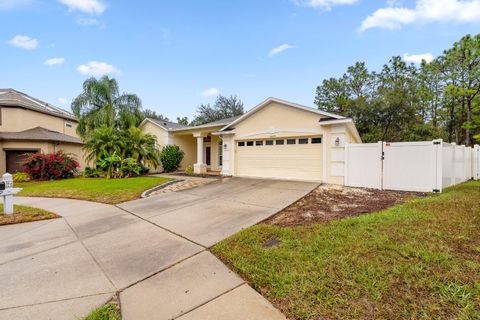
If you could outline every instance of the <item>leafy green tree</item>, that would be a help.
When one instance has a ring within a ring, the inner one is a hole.
[[[200,105],[197,110],[197,113],[191,124],[192,125],[200,125],[219,120],[232,117],[237,116],[244,114],[243,102],[236,96],[232,95],[229,97],[219,95],[216,100],[213,106],[209,104],[203,105],[205,104]]]
[[[123,157],[135,159],[136,162],[151,166],[156,167],[160,164],[160,155],[159,151],[157,147],[157,140],[155,136],[144,132],[137,127],[131,126],[125,133],[123,138],[125,147],[123,151]]]
[[[467,35],[431,62],[423,61],[418,67],[412,64],[408,64],[399,57],[394,57],[378,72],[370,72],[361,61],[348,68],[341,77],[324,80],[317,88],[315,102],[319,109],[344,115],[353,118],[364,142],[372,142],[380,140],[395,141],[430,140],[436,138],[443,138],[450,142],[463,143],[470,145],[480,137],[480,35],[473,36]]]
[[[112,153],[121,154],[125,147],[125,142],[123,138],[119,132],[112,127],[103,126],[94,130],[87,138],[85,141],[84,149],[87,151],[86,158],[87,161],[100,161],[103,156],[114,154]]]
[[[156,137],[143,132],[137,127],[145,116],[164,119],[163,115],[157,115],[154,111],[148,110],[142,112],[140,99],[135,94],[120,94],[116,80],[105,76],[98,80],[94,78],[87,79],[83,85],[83,92],[72,102],[72,109],[79,121],[77,129],[79,135],[83,138],[85,143],[84,147],[87,152],[86,161],[95,161],[96,167],[106,171],[108,178],[120,176],[136,174],[141,165],[159,166],[160,160]],[[136,162],[137,166],[132,165],[132,161]]]
[[[134,94],[120,94],[117,81],[106,76],[100,79],[90,78],[83,83],[83,92],[75,98],[72,104],[72,110],[79,122],[77,128],[78,134],[84,139],[93,133],[97,128],[108,127],[119,129],[129,129],[132,125],[136,126],[143,120],[141,110],[141,101],[139,97]]]
[[[98,162],[98,167],[105,171],[106,173],[106,179],[116,178],[115,177],[115,176],[119,169],[121,165],[122,161],[121,157],[115,152],[111,154],[104,152],[104,153],[101,158]]]
[[[189,125],[188,117],[177,117],[177,123],[182,125],[187,126]]]
[[[170,121],[169,118],[161,114],[158,114],[154,111],[149,109],[145,109],[147,110],[142,111],[142,116],[143,118],[147,118],[154,119],[162,121]]]
[[[412,65],[408,65],[398,56],[392,58],[389,63],[384,65],[381,72],[378,77],[379,82],[378,91],[381,100],[378,105],[377,108],[381,118],[382,128],[382,133],[379,140],[386,141],[399,141],[404,140],[407,132],[411,131],[413,126],[418,123],[418,119],[415,107],[416,106],[415,85],[416,70]]]
[[[472,131],[478,128],[473,120],[475,116],[476,107],[480,93],[480,33],[473,37],[469,35],[464,37],[459,41],[454,43],[453,47],[444,52],[448,73],[449,82],[448,89],[454,101],[457,101],[456,115],[460,122],[460,126],[464,129],[462,136],[457,138],[457,143],[462,139],[468,145],[473,145]]]

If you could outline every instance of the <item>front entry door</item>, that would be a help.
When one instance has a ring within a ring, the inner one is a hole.
[[[205,153],[206,158],[206,162],[205,160],[207,166],[210,166],[211,164],[211,148],[210,146],[206,146],[205,152],[206,154]]]

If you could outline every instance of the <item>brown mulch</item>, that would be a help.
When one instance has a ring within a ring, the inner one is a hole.
[[[359,188],[354,188],[330,185],[321,185],[303,198],[264,222],[267,224],[284,227],[306,225],[325,222],[349,217],[353,217],[382,210],[403,202],[414,197],[426,196],[424,193],[404,192]]]

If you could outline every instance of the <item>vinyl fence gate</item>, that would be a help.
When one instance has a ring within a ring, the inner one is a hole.
[[[432,140],[434,141],[388,143],[384,142],[361,144],[347,144],[345,150],[345,186],[362,187],[389,190],[428,192],[440,192],[446,187],[461,183],[470,179],[480,179],[480,149],[477,144],[474,148],[445,143],[441,140]]]

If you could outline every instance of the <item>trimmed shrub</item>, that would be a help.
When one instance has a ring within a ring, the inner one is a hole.
[[[137,176],[141,174],[142,168],[137,162],[135,159],[131,158],[126,158],[122,160],[120,167],[120,173],[121,177],[128,177]]]
[[[109,154],[109,153],[105,151],[102,159],[100,159],[97,163],[97,167],[104,171],[106,174],[106,179],[115,178],[121,177],[120,176],[119,168],[121,167],[122,159],[115,151],[113,154]]]
[[[194,176],[197,174],[195,174],[193,166],[190,165],[186,167],[185,172],[185,173],[190,176]]]
[[[175,170],[179,167],[182,160],[184,156],[184,152],[176,145],[167,145],[162,148],[160,155],[160,160],[162,164],[163,168],[166,172],[171,172]]]
[[[79,164],[71,155],[67,154],[62,151],[47,154],[37,153],[29,154],[23,165],[23,172],[27,174],[32,180],[54,180],[70,178],[74,176],[78,172]]]
[[[13,182],[17,183],[26,182],[30,181],[29,175],[23,172],[17,172],[13,174]]]
[[[99,170],[95,168],[92,168],[87,166],[84,171],[83,174],[84,177],[91,178],[98,178],[101,176],[102,172]]]

